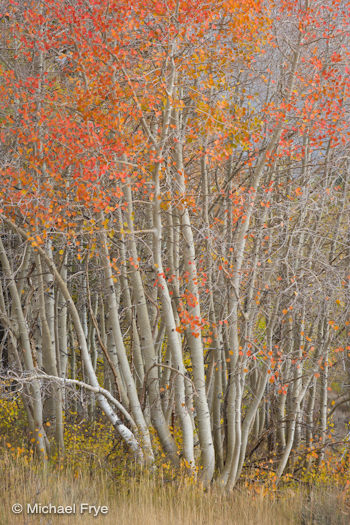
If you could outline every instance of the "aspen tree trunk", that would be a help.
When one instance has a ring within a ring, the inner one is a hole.
[[[287,346],[288,350],[287,354],[289,358],[286,368],[286,379],[290,381],[291,385],[288,389],[287,396],[284,404],[285,408],[286,416],[285,415],[286,423],[284,426],[285,441],[287,443],[290,430],[290,414],[293,409],[293,403],[292,399],[294,391],[293,384],[291,380],[293,379],[293,372],[291,362],[294,350],[294,340],[293,336],[294,326],[293,319],[292,315],[289,315],[287,321],[288,330],[286,340],[287,338]]]
[[[134,225],[134,216],[130,180],[125,185],[125,196],[128,204],[127,213],[127,221],[129,233],[129,244],[131,253],[136,266],[132,269],[130,281],[133,292],[133,297],[136,302],[137,320],[139,328],[141,349],[145,366],[145,374],[149,397],[151,420],[159,436],[163,449],[172,461],[176,464],[178,463],[178,457],[175,443],[171,435],[163,413],[160,395],[159,378],[158,370],[156,365],[157,361],[150,321],[148,313],[146,300],[139,268],[136,264],[138,260],[138,254],[135,240]]]
[[[235,412],[234,423],[234,446],[232,451],[232,455],[231,462],[229,470],[227,474],[227,480],[225,488],[228,490],[232,490],[235,486],[239,463],[241,446],[242,444],[242,425],[241,421],[242,417],[241,409],[243,392],[243,387],[242,382],[243,382],[238,369],[237,373],[234,379],[235,383],[235,393],[234,408]]]
[[[101,256],[103,264],[104,276],[106,285],[107,299],[109,307],[109,317],[111,325],[114,342],[117,353],[121,371],[125,383],[130,405],[131,411],[139,429],[142,440],[142,444],[147,455],[147,461],[152,462],[154,458],[149,433],[142,411],[135,384],[132,375],[127,357],[119,322],[118,309],[111,267],[107,243],[107,237],[103,228],[100,233],[101,245]]]
[[[111,391],[115,390],[121,399],[124,406],[129,407],[129,401],[123,380],[121,376],[118,358],[108,314],[108,310],[106,311],[104,304],[104,297],[100,297],[100,329],[98,326],[96,317],[92,310],[90,311],[97,334],[99,344],[105,357],[104,362],[104,384],[106,389]],[[111,381],[111,377],[113,374],[114,381]],[[108,326],[108,331],[106,327],[106,322]]]
[[[233,375],[230,375],[229,378],[228,387],[226,393],[225,407],[226,411],[226,452],[224,468],[219,478],[219,483],[225,487],[228,480],[233,459],[234,450],[235,446],[235,442],[236,414],[235,408],[236,392],[236,385],[233,378]]]
[[[105,389],[111,392],[115,391],[115,395],[121,399],[123,405],[127,406],[129,409],[129,401],[121,381],[117,377],[117,371],[112,371],[111,362],[111,357],[107,358],[103,360],[103,384]],[[107,336],[106,319],[106,311],[104,303],[104,295],[100,293],[100,300],[99,317],[100,321],[99,328],[99,336],[100,334],[99,344],[102,349],[102,345],[106,350],[106,354],[112,355],[111,354],[108,349],[114,344],[113,338],[109,332]],[[114,383],[111,378],[112,373],[114,378]],[[119,385],[122,385],[123,390],[120,389]],[[113,383],[115,387],[113,390]]]
[[[309,391],[309,395],[307,400],[306,409],[306,443],[307,447],[311,447],[313,439],[314,433],[313,423],[314,419],[314,410],[316,397],[316,393],[317,387],[316,389],[317,382],[316,378],[313,378]]]
[[[58,347],[57,351],[59,368],[59,375],[65,379],[67,373],[68,355],[68,350],[67,315],[67,309],[66,302],[60,290],[57,290],[57,330],[58,334],[57,341]],[[64,282],[68,281],[67,280],[67,253],[65,253],[63,259],[61,270],[61,275]],[[63,391],[63,396],[65,396],[64,389]]]
[[[17,273],[17,279],[16,277],[18,294],[21,297],[24,290],[26,278],[29,271],[29,267],[31,262],[32,262],[32,250],[30,246],[26,245],[25,247],[25,251],[22,262],[16,273]]]
[[[48,329],[51,337],[50,349],[47,349],[52,365],[53,365],[51,369],[54,375],[60,375],[60,355],[58,349],[58,338],[56,330],[56,324],[55,320],[56,316],[56,302],[54,281],[51,272],[44,272],[43,280],[43,284],[46,288],[46,294],[44,294],[44,300],[47,324]],[[57,385],[53,391],[53,402],[55,413],[55,438],[60,452],[64,453],[64,434],[63,409],[63,395],[62,388]],[[51,240],[47,242],[47,251],[50,258],[53,259]]]
[[[327,347],[323,353],[323,357],[321,374],[320,383],[321,381],[320,402],[320,438],[321,450],[319,455],[318,462],[319,464],[324,458],[325,450],[325,446],[327,438],[328,400],[328,354],[329,352]],[[328,328],[326,326],[326,331]]]
[[[8,356],[8,362],[9,368],[21,373],[23,372],[23,366],[17,351],[19,337],[15,330],[13,324],[7,316],[6,307],[1,280],[0,281],[0,318],[4,328],[8,330],[9,337],[7,341],[8,349],[7,348]],[[33,432],[35,427],[35,424],[33,416],[33,408],[29,388],[24,384],[24,395],[22,395],[22,401],[27,417],[29,429]],[[2,268],[0,258],[0,271]],[[14,316],[10,315],[12,320]],[[18,289],[18,282],[17,287]]]
[[[8,282],[9,289],[13,305],[13,310],[18,326],[18,334],[22,352],[25,369],[30,372],[34,372],[35,368],[33,362],[27,324],[23,314],[21,302],[13,275],[2,240],[0,235],[0,259],[3,270]],[[34,381],[29,387],[33,409],[33,419],[28,422],[34,424],[31,430],[35,441],[35,448],[39,456],[44,460],[47,458],[47,449],[45,441],[45,431],[43,425],[43,421],[42,402],[39,381]]]
[[[80,292],[77,299],[77,303],[82,326],[86,342],[88,343],[88,320],[86,299],[87,297],[87,288],[85,272],[79,277],[79,281],[81,293]],[[84,419],[88,419],[88,400],[83,389],[80,392],[81,405]],[[83,382],[88,382],[85,368],[85,364],[83,359],[81,359],[81,363]],[[90,354],[90,348],[88,349]],[[91,354],[90,357],[91,360]]]
[[[291,404],[290,416],[291,418],[288,436],[287,443],[277,468],[276,475],[277,481],[280,479],[287,465],[288,460],[291,452],[294,440],[296,424],[297,416],[300,409],[300,404],[304,397],[307,390],[312,379],[310,375],[302,389],[302,390],[297,389],[293,394],[292,405]]]
[[[248,441],[249,433],[253,422],[258,412],[258,409],[264,393],[266,387],[268,376],[267,372],[260,372],[260,375],[253,401],[249,408],[244,420],[242,427],[242,433],[241,448],[239,462],[236,475],[235,482],[239,479],[243,466],[245,458]]]
[[[136,379],[136,386],[139,396],[141,395],[144,381],[144,365],[142,357],[139,335],[130,293],[130,288],[126,273],[126,252],[125,245],[126,243],[125,236],[122,232],[121,235],[120,251],[122,260],[120,279],[123,291],[123,296],[127,310],[127,318],[132,331],[131,334],[133,361]],[[122,224],[122,216],[119,209],[119,216],[120,224]]]
[[[54,327],[54,319],[50,317],[50,325],[48,321],[47,310],[50,316],[55,314],[51,299],[45,302],[44,285],[43,270],[40,256],[38,253],[35,258],[38,275],[39,301],[39,309],[42,331],[43,359],[44,369],[48,375],[58,376],[56,360],[56,355],[54,343],[54,335],[51,331]],[[55,436],[56,442],[59,452],[64,452],[63,420],[62,413],[63,408],[62,403],[62,397],[61,388],[57,385],[52,385],[51,389],[50,406],[52,412],[49,416],[54,418],[55,428]],[[46,283],[50,283],[50,289],[53,290],[53,284],[49,278],[46,278]]]
[[[209,483],[213,477],[215,466],[215,452],[212,437],[210,416],[205,387],[204,358],[204,352],[200,330],[200,327],[186,328],[186,336],[190,350],[192,363],[194,383],[196,390],[195,404],[198,424],[198,430],[200,445],[202,456],[202,463],[203,469],[201,475],[204,483]],[[198,291],[198,280],[196,266],[196,256],[192,228],[188,210],[186,205],[181,205],[180,211],[181,229],[184,241],[184,268],[188,275],[188,290],[194,299],[194,306],[189,307],[191,315],[201,323],[201,316],[199,292]],[[179,137],[175,147],[176,152],[177,181],[179,188],[179,192],[180,198],[186,194],[185,178],[183,159],[183,153],[180,134],[180,129],[178,117],[178,112],[176,112],[177,116],[176,120]]]
[[[286,467],[293,445],[295,432],[297,416],[299,409],[299,401],[297,397],[293,397],[291,405],[289,415],[288,413],[289,421],[289,425],[288,438],[281,458],[277,469],[276,474],[277,480],[281,477]]]
[[[74,329],[71,325],[68,331],[68,338],[70,353],[70,355],[68,355],[70,363],[70,375],[72,379],[76,379],[77,366],[76,363],[75,340],[73,331]],[[78,406],[77,401],[77,397],[75,393],[72,399],[72,406],[73,412],[77,413]]]
[[[232,472],[230,475],[231,483],[231,489],[239,478],[242,470],[245,458],[249,434],[253,423],[258,413],[259,406],[266,387],[268,375],[266,371],[257,369],[257,379],[252,386],[254,397],[244,419],[241,431],[241,441],[239,455],[239,460],[234,480]],[[257,273],[259,253],[261,249],[262,231],[260,231],[255,243],[252,266],[253,269],[245,302],[245,341],[250,341],[252,338],[252,333],[254,322],[254,317],[255,309],[253,303],[253,294]],[[271,318],[268,325],[268,347],[272,349],[272,336],[279,304],[278,300]],[[238,365],[243,370],[248,366],[246,353],[239,361]],[[267,215],[267,209],[266,207],[261,220],[262,224],[266,221]],[[244,388],[244,375],[242,378],[242,388]]]
[[[217,329],[214,328],[215,359],[216,365],[215,365],[213,393],[213,434],[216,464],[220,473],[223,469],[224,464],[223,443],[222,433],[221,412],[223,395],[222,386],[222,353],[220,336]],[[216,328],[216,321],[214,313],[213,321]]]
[[[284,472],[293,446],[298,413],[299,413],[301,403],[314,377],[315,370],[318,366],[318,360],[321,350],[321,344],[318,351],[314,357],[314,364],[307,379],[305,381],[304,386],[302,383],[302,370],[297,370],[297,375],[294,375],[294,381],[297,383],[292,392],[292,397],[288,412],[288,434],[286,442],[286,446],[281,457],[276,473],[277,480],[279,480]],[[322,332],[321,334],[321,342],[322,340]]]
[[[130,407],[130,403],[125,382],[123,379],[119,363],[117,350],[114,338],[113,336],[112,323],[108,315],[106,320],[108,328],[105,348],[107,353],[106,358],[108,362],[108,376],[109,380],[108,382],[112,391],[115,390],[119,393],[120,398],[125,406]],[[114,377],[114,381],[111,381],[111,375],[110,373],[111,371]]]
[[[182,354],[181,340],[178,334],[169,291],[162,262],[162,227],[160,201],[161,200],[159,174],[161,164],[157,163],[153,176],[154,186],[153,209],[153,254],[154,266],[156,267],[159,292],[161,301],[163,322],[166,328],[167,338],[167,343],[170,347],[172,360],[172,366],[179,372],[175,378],[175,400],[177,412],[180,422],[183,439],[183,452],[185,460],[192,469],[195,465],[193,443],[193,431],[191,419],[187,409],[184,382],[185,368],[183,363]]]
[[[279,451],[283,451],[286,445],[286,426],[285,422],[286,416],[286,395],[282,393],[279,398],[278,405],[278,415],[279,419],[278,422],[277,435],[277,439],[278,447]]]
[[[295,352],[296,362],[294,381],[294,387],[296,391],[296,396],[299,397],[302,387],[303,365],[303,352],[305,341],[305,336],[300,334],[304,334],[305,328],[305,310],[303,310],[298,330],[300,331],[296,336],[298,347]],[[298,412],[296,416],[295,434],[294,436],[293,447],[296,451],[300,445],[301,437],[301,422],[302,420],[301,405],[300,403]]]
[[[39,288],[41,291],[39,299],[41,323],[43,332],[42,342],[42,348],[43,364],[51,374],[57,375],[56,347],[55,332],[55,310],[54,287],[53,279],[51,273],[39,271]],[[38,88],[36,105],[38,134],[38,141],[34,146],[41,161],[41,168],[42,174],[46,179],[46,162],[43,142],[45,131],[40,114],[42,109],[43,93],[43,82],[45,74],[44,67],[44,55],[42,47],[39,45],[37,49]],[[51,418],[54,414],[55,422],[55,438],[59,451],[64,451],[62,400],[62,396],[60,388],[56,386],[52,391],[52,395],[48,401],[48,411]],[[49,258],[52,259],[52,242],[48,238],[46,249]],[[42,25],[39,30],[40,37],[44,37],[46,26]],[[39,10],[41,16],[43,13],[43,3],[39,3]],[[38,268],[42,266],[39,255],[36,259]],[[45,412],[45,404],[43,408]]]
[[[91,303],[91,298],[90,289],[88,286],[88,299],[90,311],[90,320],[88,328],[88,342],[90,349],[92,364],[95,374],[97,369],[97,351],[95,339],[95,327],[92,321],[91,317],[92,315],[96,319],[97,314],[98,310],[98,295],[96,294],[94,303],[95,301],[94,307]],[[89,417],[93,422],[95,418],[96,403],[95,402],[95,396],[92,391],[90,394],[90,401],[88,407],[89,413]],[[88,274],[86,277],[88,283]],[[128,407],[128,405],[125,406]]]
[[[160,383],[161,398],[162,402],[163,413],[166,414],[168,410],[169,405],[169,401],[170,389],[169,390],[171,371],[172,362],[171,357],[171,347],[167,343],[166,348],[165,358],[163,362],[165,366],[164,367],[161,374]],[[165,332],[165,325],[164,328]]]

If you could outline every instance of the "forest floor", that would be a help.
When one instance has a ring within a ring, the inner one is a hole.
[[[65,468],[60,470],[49,465],[45,467],[15,459],[5,453],[0,458],[0,470],[3,474],[0,479],[0,492],[1,496],[0,525],[25,525],[29,524],[52,525],[70,525],[90,523],[108,525],[229,525],[285,525],[290,524],[311,525],[348,525],[350,521],[349,492],[329,486],[301,488],[296,486],[291,486],[272,491],[260,486],[255,489],[239,487],[232,493],[228,494],[216,487],[205,490],[194,483],[183,478],[171,482],[144,475],[114,479],[103,469],[89,472],[87,464],[79,470],[71,471]],[[51,505],[59,512],[59,507],[75,506],[75,514],[52,514],[45,514],[45,505]],[[16,515],[13,511],[21,511],[19,506],[12,508],[17,503],[24,509]],[[96,507],[88,509],[87,504]]]

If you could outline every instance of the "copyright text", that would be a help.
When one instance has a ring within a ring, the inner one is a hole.
[[[71,515],[79,514],[81,515],[86,514],[95,517],[108,514],[109,508],[104,505],[92,505],[88,503],[84,503],[68,505],[55,505],[51,504],[43,505],[39,503],[28,503],[25,505],[18,503],[12,504],[12,510],[13,514],[22,514],[24,510],[29,515],[41,515],[39,514],[48,515]]]

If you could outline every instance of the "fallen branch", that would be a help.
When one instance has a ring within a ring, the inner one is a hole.
[[[95,387],[79,380],[62,378],[57,376],[48,375],[41,372],[37,374],[24,374],[20,376],[16,374],[10,375],[11,374],[4,375],[0,375],[0,380],[5,381],[9,381],[9,380],[24,384],[30,381],[38,380],[55,381],[64,385],[74,385],[97,394],[100,394],[107,398],[110,402],[116,406],[130,424],[134,431],[137,431],[137,426],[132,417],[120,402],[107,390],[101,387]],[[116,422],[117,426],[123,425],[122,421]]]

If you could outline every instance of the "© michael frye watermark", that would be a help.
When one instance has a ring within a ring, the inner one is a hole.
[[[102,505],[92,505],[88,503],[84,503],[68,505],[54,505],[50,503],[45,505],[38,503],[27,503],[23,505],[19,503],[14,503],[11,510],[13,514],[22,514],[23,512],[29,515],[73,515],[78,514],[82,515],[86,514],[95,517],[108,514],[109,510],[108,506]]]

